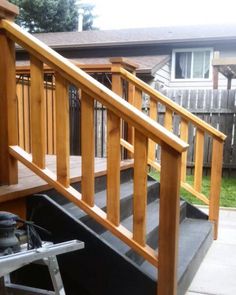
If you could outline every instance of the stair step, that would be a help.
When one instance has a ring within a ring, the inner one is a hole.
[[[128,181],[121,184],[120,189],[121,210],[121,214],[120,219],[123,220],[128,216],[132,214],[132,207],[133,199],[132,201],[133,189],[133,181]],[[98,233],[105,231],[103,227],[99,225],[83,211],[74,204],[72,203],[68,203],[62,206],[66,210],[76,218],[79,219]],[[159,184],[154,180],[150,179],[147,181],[148,195],[148,203],[152,201],[157,198],[158,198],[159,194]],[[106,189],[95,194],[95,204],[100,208],[106,211]]]
[[[208,239],[210,234],[210,242],[212,239],[212,223],[207,220],[204,220],[187,218],[180,223],[179,232],[179,249],[178,278],[178,282],[183,276],[185,271],[187,271],[190,264],[194,258],[199,252],[204,241]],[[157,269],[147,261],[145,261],[140,265],[140,269],[145,273],[149,275],[152,279],[156,280],[157,276]],[[205,253],[202,253],[203,257]]]
[[[116,294],[156,294],[156,289],[157,271],[152,265],[136,255],[128,246],[108,232],[106,231],[99,235],[95,232],[91,230],[82,222],[64,210],[49,197],[41,197],[31,198],[29,206],[33,211],[34,221],[38,224],[52,231],[56,241],[62,241],[70,239],[79,239],[84,241],[86,246],[82,255],[76,253],[67,260],[68,254],[62,262],[64,271],[65,270],[70,283],[75,283],[77,291],[84,288],[88,289],[88,294],[109,294],[114,293],[114,283]],[[181,221],[180,230],[178,277],[178,294],[185,294],[189,285],[213,239],[213,225],[207,220],[205,220],[206,216],[201,216],[187,205],[184,201],[181,201],[180,216]],[[153,248],[157,249],[156,245],[158,233],[158,200],[154,199],[147,207],[149,216],[151,211],[155,218],[153,224],[147,224],[149,231],[149,235],[153,237]],[[99,284],[106,277],[111,286]],[[129,216],[122,223],[126,224],[127,220],[131,220]],[[156,186],[156,191],[155,196],[158,195]],[[128,284],[122,284],[125,280]],[[78,265],[82,266],[78,269]]]
[[[159,199],[157,199],[148,204],[147,209],[147,215],[146,240],[148,245],[153,248],[157,248],[158,238],[159,215]],[[128,257],[137,264],[141,263],[145,260],[127,245],[117,238],[111,233],[112,232],[107,231],[100,235],[104,239],[111,245],[113,249],[119,251],[122,255],[126,255]],[[133,217],[132,215],[127,218],[120,223],[132,232],[133,222]],[[185,213],[186,206],[186,202],[182,200],[180,202],[180,223],[186,216],[181,212],[184,211]]]

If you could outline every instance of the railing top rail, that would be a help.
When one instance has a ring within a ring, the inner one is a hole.
[[[226,139],[226,135],[219,131],[209,124],[205,122],[187,110],[156,90],[126,70],[120,67],[119,67],[119,71],[122,76],[130,82],[131,82],[138,88],[143,91],[151,97],[155,99],[159,102],[166,106],[173,111],[177,113],[181,116],[188,121],[189,121],[194,124],[200,129],[207,132],[213,136],[223,141]],[[118,68],[116,68],[116,72],[117,70]]]
[[[184,151],[188,148],[188,144],[183,141],[173,134],[138,110],[113,92],[90,76],[82,70],[73,64],[43,43],[28,33],[22,30],[19,26],[12,22],[4,19],[0,21],[0,28],[5,30],[7,36],[26,49],[29,53],[46,63],[70,82],[75,85],[81,88],[90,95],[98,100],[113,112],[122,118],[136,128],[146,136],[158,143],[162,145],[163,143],[168,145],[173,149],[180,153]]]

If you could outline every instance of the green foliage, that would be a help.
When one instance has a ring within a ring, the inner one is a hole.
[[[221,191],[220,200],[220,206],[225,207],[235,207],[236,209],[236,178],[232,177],[226,178],[227,177],[223,178],[222,179]],[[193,204],[204,205],[204,203],[199,200],[195,197],[183,189],[181,189],[181,196],[189,202]],[[207,196],[209,196],[210,188],[210,177],[203,177],[202,188],[202,193],[206,195]],[[159,173],[152,171],[149,175],[158,180],[159,180]],[[192,175],[188,175],[190,176],[187,176],[187,182],[192,185],[193,185],[193,180],[194,180]]]
[[[78,22],[78,7],[75,0],[13,0],[9,1],[19,6],[20,10],[20,14],[15,21],[22,27],[23,27],[32,33],[45,32],[58,32],[73,31],[77,30]],[[94,6],[90,4],[84,4],[79,6],[84,9],[85,13],[83,28],[85,30],[89,30],[93,29],[93,10]]]

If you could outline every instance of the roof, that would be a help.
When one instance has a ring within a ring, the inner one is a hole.
[[[218,25],[180,26],[168,27],[124,29],[118,30],[100,30],[76,32],[39,33],[34,35],[39,39],[48,45],[53,48],[87,47],[110,46],[114,45],[119,46],[123,45],[152,44],[166,44],[179,42],[196,41],[220,41],[236,39],[236,24],[228,25]]]

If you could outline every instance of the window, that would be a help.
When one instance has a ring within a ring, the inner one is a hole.
[[[172,56],[172,79],[210,79],[211,73],[210,61],[212,54],[212,49],[183,49],[179,50],[174,50]]]

